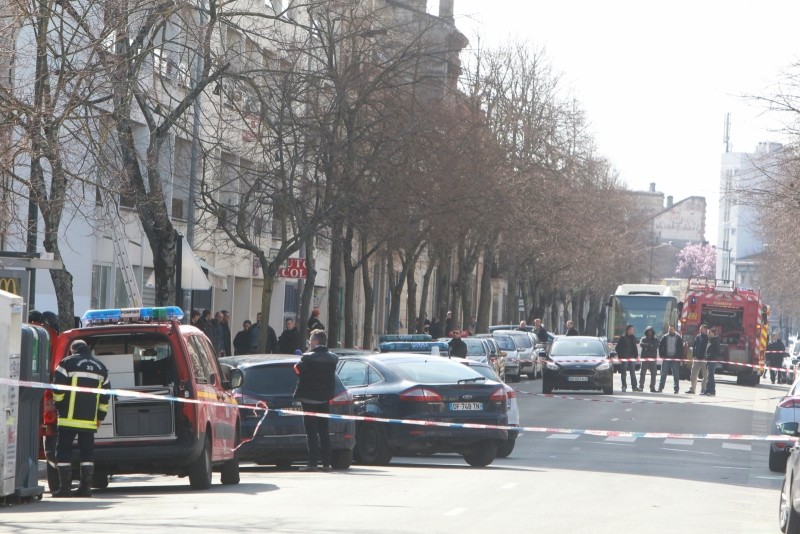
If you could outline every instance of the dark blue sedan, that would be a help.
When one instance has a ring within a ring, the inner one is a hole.
[[[294,365],[299,361],[299,356],[277,354],[224,357],[219,360],[226,370],[237,369],[243,374],[243,385],[233,390],[238,404],[255,405],[262,400],[269,408],[269,412],[252,440],[243,444],[239,450],[239,459],[264,464],[274,464],[281,468],[288,468],[294,462],[307,462],[307,443],[302,416],[291,415],[291,411],[301,411],[301,404],[293,398],[298,378],[293,369]],[[332,468],[337,469],[348,469],[352,462],[352,450],[355,444],[355,423],[351,420],[332,419],[329,424],[332,452]],[[334,398],[330,402],[330,414],[353,415],[353,397],[337,378]],[[263,416],[263,411],[241,408],[242,434],[244,439],[252,437],[259,422]]]
[[[440,356],[428,356],[405,353],[404,352],[341,357],[337,371],[338,376],[353,395],[356,414],[381,418],[418,420],[428,422],[471,423],[507,426],[507,396],[504,384],[490,380],[455,360]],[[480,467],[487,466],[495,459],[498,447],[507,441],[508,433],[507,429],[472,429],[377,422],[358,422],[356,428],[355,460],[367,464],[386,465],[396,453],[431,453],[454,452],[462,455],[468,464]]]

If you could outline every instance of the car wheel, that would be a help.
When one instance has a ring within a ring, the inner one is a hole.
[[[516,437],[508,439],[501,445],[497,448],[496,457],[499,458],[505,458],[509,456],[512,452],[515,446]]]
[[[206,435],[205,442],[203,448],[199,457],[190,466],[188,470],[189,479],[191,488],[195,490],[203,490],[211,488],[212,476],[211,447],[210,436]]]
[[[542,390],[544,394],[548,394],[552,393],[553,389],[553,385],[547,380],[543,378],[542,385]]]
[[[774,451],[770,446],[769,457],[769,462],[768,462],[770,471],[777,472],[785,472],[788,458],[786,453],[783,451]]]
[[[800,515],[794,509],[792,502],[790,480],[790,476],[784,477],[784,483],[782,487],[780,498],[779,517],[779,526],[782,533],[789,534],[800,534]]]
[[[529,380],[534,380],[536,377],[535,371],[534,373],[527,373],[527,376]]]
[[[342,450],[336,450],[332,451],[332,460],[331,464],[332,468],[342,470],[350,469],[348,468],[352,465],[353,454],[351,450],[344,449]]]
[[[612,386],[606,387],[603,388],[603,393],[606,395],[613,395],[613,384]]]
[[[367,423],[360,426],[356,440],[356,449],[358,460],[362,463],[370,465],[386,465],[392,460],[392,453],[388,446],[383,428],[377,424],[373,423]]]
[[[470,466],[477,467],[485,467],[492,463],[496,457],[498,448],[494,441],[482,441],[463,454],[465,460]]]

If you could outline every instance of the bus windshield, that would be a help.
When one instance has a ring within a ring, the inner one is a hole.
[[[630,324],[635,327],[634,335],[641,337],[648,326],[652,326],[655,330],[656,336],[660,337],[667,333],[670,324],[676,324],[677,318],[677,299],[671,296],[615,295],[610,300],[607,321],[607,337],[609,342],[618,340],[620,336],[624,334],[626,326]]]

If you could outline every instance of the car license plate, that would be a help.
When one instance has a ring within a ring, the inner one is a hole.
[[[587,381],[589,380],[589,378],[584,376],[572,376],[567,378],[568,381],[578,382]]]
[[[479,402],[454,402],[449,404],[452,411],[477,411],[483,409],[483,403]]]
[[[285,412],[291,411],[294,412],[301,412],[303,407],[299,406],[288,406],[280,409]]]

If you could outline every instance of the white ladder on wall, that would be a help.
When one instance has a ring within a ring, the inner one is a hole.
[[[121,228],[124,228],[122,219],[120,215],[112,193],[101,187],[102,197],[102,201],[107,221],[110,226],[115,256],[115,262],[121,274],[130,306],[135,307],[142,307],[142,301],[140,292],[136,280],[135,273],[128,252],[126,235],[120,235]]]

